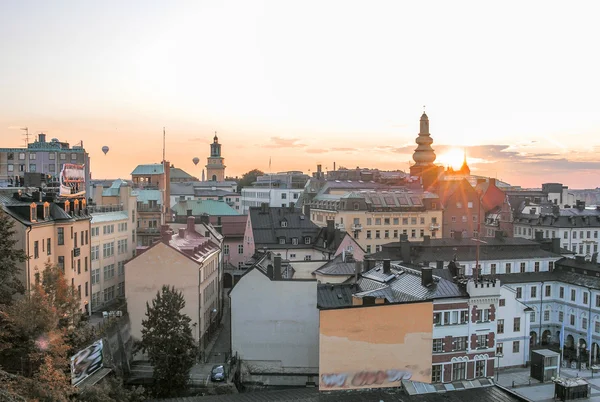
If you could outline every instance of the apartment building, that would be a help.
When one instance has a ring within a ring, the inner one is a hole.
[[[260,207],[262,203],[266,203],[272,207],[286,207],[292,204],[296,204],[304,191],[304,187],[310,177],[299,171],[290,171],[268,174],[257,177],[257,181],[250,187],[243,188],[241,192],[241,213],[247,214],[250,207]]]
[[[348,231],[368,254],[378,252],[384,244],[399,240],[400,236],[404,234],[414,241],[423,240],[427,235],[433,238],[441,237],[443,212],[438,197],[432,193],[405,191],[359,191],[340,194],[320,194],[304,204],[304,210],[309,215],[312,222],[319,226],[325,226],[328,220],[333,220],[337,229]]]
[[[482,206],[480,194],[472,187],[469,181],[463,178],[458,180],[446,180],[439,182],[436,189],[440,204],[443,209],[442,236],[443,238],[454,237],[459,231],[462,238],[478,236],[485,218],[485,208]]]
[[[546,239],[559,239],[562,248],[570,250],[577,255],[582,256],[589,260],[595,255],[597,255],[600,242],[600,206],[592,209],[586,208],[585,202],[579,200],[573,208],[561,208],[557,205],[551,206],[525,206],[521,212],[515,216],[513,224],[513,236],[535,240],[536,232],[541,232],[542,237]]]
[[[137,198],[137,220],[136,224],[137,236],[137,245],[141,247],[147,247],[153,244],[160,236],[160,226],[171,220],[170,207],[170,165],[168,161],[163,161],[162,163],[138,165],[131,174],[133,184]]]
[[[0,203],[4,212],[14,220],[15,237],[18,241],[17,247],[21,247],[30,258],[22,266],[22,280],[28,292],[40,279],[46,264],[56,265],[62,268],[66,279],[76,290],[81,299],[80,312],[91,313],[90,305],[90,223],[91,217],[88,211],[85,198],[65,200],[55,200],[49,196],[43,196],[38,189],[10,188],[0,190]]]
[[[38,173],[50,176],[50,181],[57,183],[64,164],[75,164],[84,166],[84,177],[86,185],[86,193],[90,195],[90,185],[91,179],[89,154],[85,151],[82,140],[78,145],[71,145],[54,138],[49,141],[46,140],[46,134],[40,133],[35,140],[24,148],[0,148],[0,183],[14,187],[23,186],[26,173]]]
[[[203,352],[216,329],[222,308],[222,280],[221,246],[215,242],[210,230],[198,234],[194,217],[190,217],[185,227],[180,227],[175,232],[166,225],[161,226],[161,240],[144,250],[130,261],[125,263],[127,278],[125,282],[125,292],[130,320],[132,338],[141,339],[141,324],[146,312],[146,304],[151,302],[163,285],[173,286],[184,294],[186,305],[182,312],[190,317],[194,338]]]

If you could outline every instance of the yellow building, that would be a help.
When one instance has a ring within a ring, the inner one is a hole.
[[[221,155],[221,144],[219,144],[216,132],[211,146],[211,153],[207,160],[207,163],[206,167],[207,171],[207,180],[221,182],[225,180],[225,170],[224,159]]]
[[[182,312],[190,317],[195,339],[203,351],[218,324],[221,313],[221,263],[221,245],[216,243],[209,233],[198,233],[194,218],[190,217],[186,226],[178,229],[175,233],[165,224],[161,229],[161,240],[125,264],[127,275],[125,283],[125,291],[132,336],[137,339],[141,338],[142,321],[145,317],[147,303],[151,302],[163,285],[173,286],[183,293],[186,305]]]
[[[90,290],[90,217],[85,198],[56,201],[58,202],[43,201],[40,192],[36,190],[10,188],[0,193],[0,202],[5,213],[14,219],[14,226],[15,236],[18,242],[16,246],[21,247],[30,258],[22,264],[22,274],[21,279],[27,290],[31,291],[36,282],[40,280],[46,263],[62,267],[66,279],[77,291],[81,298],[80,312],[89,312]]]
[[[326,226],[328,220],[334,220],[336,228],[344,230],[353,236],[367,254],[380,251],[382,244],[399,241],[400,234],[406,234],[411,241],[420,241],[426,236],[433,238],[441,237],[442,209],[437,195],[425,192],[390,191],[366,191],[348,192],[344,194],[321,194],[305,204],[305,213],[310,215],[310,220],[320,226]]]

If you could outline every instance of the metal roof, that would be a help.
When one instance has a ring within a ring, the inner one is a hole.
[[[154,163],[156,164],[146,164],[138,165],[131,174],[132,175],[149,175],[164,174],[164,168],[163,164],[159,163]]]
[[[254,241],[257,248],[268,246],[271,248],[280,246],[284,248],[312,248],[321,228],[312,222],[297,209],[291,209],[287,207],[272,207],[268,208],[266,213],[261,212],[261,207],[251,207],[248,214],[252,226]],[[292,245],[292,238],[298,238],[298,245]],[[304,240],[308,236],[312,241],[307,245]],[[280,238],[285,239],[285,244],[280,245]],[[285,225],[281,223],[285,221]]]
[[[122,220],[128,220],[129,218],[128,213],[123,211],[116,211],[118,212],[95,213],[90,214],[92,215],[91,224],[97,224],[106,222],[110,222]]]
[[[136,189],[137,202],[145,203],[146,204],[150,201],[157,201],[158,205],[162,205],[162,195],[160,190],[141,189],[137,190]]]
[[[120,193],[120,188],[123,184],[127,185],[127,182],[124,181],[120,179],[118,179],[113,182],[109,188],[103,189],[102,196],[105,197],[118,196]]]
[[[184,179],[182,178],[189,179],[193,179],[194,177],[183,170],[179,168],[171,167],[170,170],[170,180],[177,179]]]
[[[199,216],[203,214],[207,214],[211,216],[241,215],[236,210],[229,206],[226,202],[218,200],[187,200],[185,201],[180,201],[175,205],[171,207],[171,208],[176,215],[182,216],[186,216],[189,210],[191,210],[191,216]]]

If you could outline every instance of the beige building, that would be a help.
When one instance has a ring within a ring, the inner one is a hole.
[[[0,203],[4,212],[14,219],[14,226],[15,236],[18,242],[16,246],[21,247],[30,258],[22,264],[22,275],[21,279],[28,292],[39,281],[46,264],[57,265],[62,268],[66,279],[77,291],[81,299],[80,311],[89,313],[90,289],[90,217],[85,198],[68,200],[50,201],[43,201],[40,192],[35,189],[27,189],[12,188],[0,190]]]
[[[146,304],[151,302],[163,285],[173,286],[184,294],[186,306],[182,312],[190,317],[195,339],[203,351],[217,326],[221,315],[222,285],[221,247],[216,242],[209,225],[196,225],[194,217],[190,217],[186,226],[178,228],[175,233],[165,224],[161,229],[161,240],[125,264],[127,275],[125,290],[128,312],[131,322],[131,335],[137,339],[141,338],[141,324],[146,312]]]
[[[125,263],[135,256],[135,241],[136,237],[135,226],[137,208],[136,199],[131,187],[125,182],[117,179],[108,189],[100,186],[94,188],[96,205],[90,206],[92,213],[91,230],[91,311],[107,310],[113,307],[119,308],[116,302],[125,296]]]
[[[335,220],[335,228],[347,231],[368,254],[380,251],[382,245],[399,241],[400,235],[405,234],[412,241],[420,241],[426,236],[433,238],[441,237],[442,209],[439,200],[436,195],[426,192],[388,191],[360,191],[341,194],[326,194],[318,195],[312,200],[305,204],[305,213],[310,216],[311,221],[322,227],[327,226],[327,220]]]

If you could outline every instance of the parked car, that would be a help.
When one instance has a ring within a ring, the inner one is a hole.
[[[221,382],[226,380],[224,365],[216,365],[212,367],[211,374],[211,381],[214,382]]]

